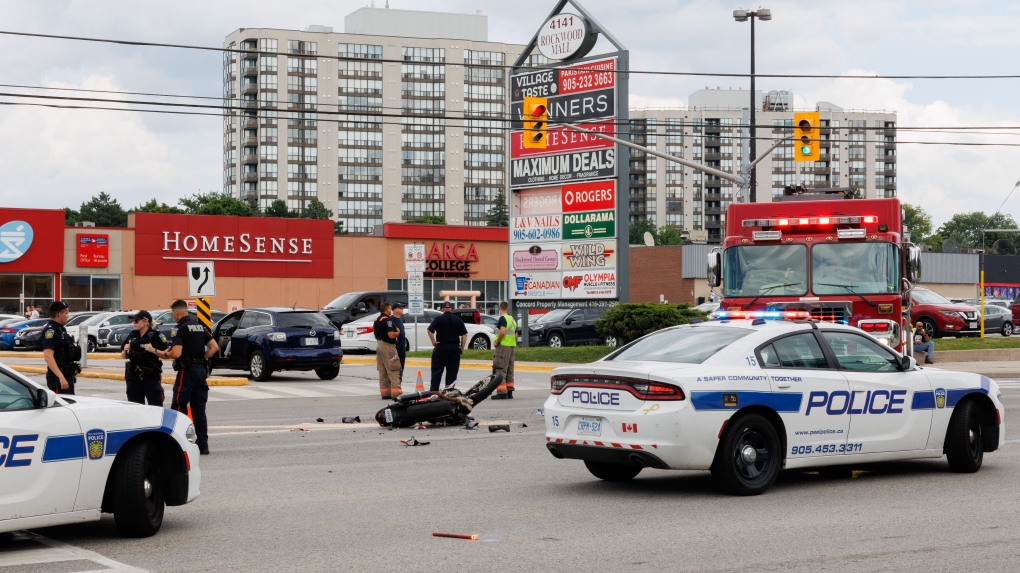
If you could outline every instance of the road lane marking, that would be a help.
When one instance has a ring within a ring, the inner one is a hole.
[[[312,398],[329,397],[336,397],[336,395],[314,391],[292,386],[285,387],[275,386],[270,387],[256,387],[262,390],[287,394],[299,397],[308,397]],[[280,396],[283,397],[290,397],[288,396]]]
[[[21,549],[0,552],[0,567],[11,567],[77,561],[85,561],[92,562],[79,572],[103,571],[107,572],[148,573],[146,570],[131,566],[105,557],[97,553],[62,542],[47,538],[31,532],[23,532],[14,533],[16,541],[36,543],[47,546],[43,548]]]

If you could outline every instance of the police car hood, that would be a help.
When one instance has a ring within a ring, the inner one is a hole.
[[[53,407],[65,407],[72,411],[84,429],[97,428],[107,431],[132,429],[141,431],[146,430],[160,431],[168,434],[175,433],[182,436],[184,431],[191,422],[187,417],[174,410],[103,398],[70,396],[66,397],[58,396]]]
[[[554,370],[551,375],[590,375],[619,376],[649,378],[657,378],[661,377],[672,378],[701,365],[697,364],[645,361],[600,361],[582,365],[561,367]]]

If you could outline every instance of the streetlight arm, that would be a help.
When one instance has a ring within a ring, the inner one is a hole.
[[[791,136],[779,140],[771,147],[765,152],[749,164],[747,167],[748,171],[767,157],[776,149],[785,142],[793,140],[793,137]]]

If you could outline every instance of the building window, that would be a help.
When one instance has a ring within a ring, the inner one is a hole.
[[[66,302],[72,311],[113,311],[121,309],[121,277],[117,275],[65,274],[61,276],[61,299]]]

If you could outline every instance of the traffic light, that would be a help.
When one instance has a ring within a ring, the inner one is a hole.
[[[795,162],[814,162],[820,160],[820,132],[819,127],[820,121],[818,112],[803,112],[794,114],[794,130]]]
[[[525,97],[523,104],[523,118],[524,130],[522,139],[523,147],[533,149],[545,149],[547,145],[547,133],[548,111],[547,98],[541,97]]]

